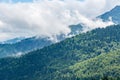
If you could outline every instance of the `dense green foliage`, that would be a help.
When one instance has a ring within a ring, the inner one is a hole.
[[[99,80],[101,78],[105,79],[107,77],[112,79],[113,78],[114,80],[114,77],[119,78],[120,74],[119,75],[120,69],[119,49],[120,47],[120,26],[118,25],[115,26],[111,26],[106,28],[99,29],[101,28],[96,29],[86,33],[81,34],[71,38],[65,40],[59,43],[55,44],[52,45],[36,51],[34,51],[22,56],[19,58],[8,58],[0,59],[0,80],[70,80],[89,79],[95,79]]]
[[[115,51],[105,54],[105,53],[98,56],[94,58],[92,58],[88,60],[82,61],[84,62],[79,62],[71,66],[67,69],[66,70],[62,70],[60,74],[60,71],[58,74],[56,73],[58,75],[59,75],[61,76],[57,76],[59,80],[60,77],[62,80],[89,80],[96,79],[94,80],[101,79],[102,79],[106,77],[113,80],[113,79],[115,80],[119,79],[118,80],[120,79],[120,50],[116,51]],[[57,80],[57,78],[55,79]]]

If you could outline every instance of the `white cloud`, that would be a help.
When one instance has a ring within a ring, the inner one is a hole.
[[[18,52],[18,53],[10,55],[7,56],[10,57],[19,58],[25,55],[25,53],[23,54],[22,52]]]
[[[80,23],[84,23],[84,24],[93,28],[109,25],[111,24],[111,22],[106,24],[99,20],[95,21],[94,21],[91,19],[102,13],[112,8],[114,5],[119,4],[119,2],[120,0],[87,0],[83,1],[73,0],[63,0],[65,1],[57,0],[39,0],[39,2],[36,1],[32,3],[0,3],[0,39],[3,40],[16,37],[25,36],[30,37],[28,36],[39,35],[43,35],[50,36],[54,34],[66,33],[70,32],[68,25]],[[108,8],[107,6],[108,4]]]

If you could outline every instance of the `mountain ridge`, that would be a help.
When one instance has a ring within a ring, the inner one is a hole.
[[[110,21],[110,20],[114,22],[116,24],[120,24],[120,17],[119,19],[120,15],[120,5],[119,5],[115,7],[109,11],[97,17],[100,18],[104,21]]]
[[[0,59],[0,79],[5,80],[5,79],[14,80],[61,80],[61,75],[60,77],[58,73],[59,73],[64,69],[69,69],[69,67],[79,62],[83,62],[92,58],[94,58],[104,53],[108,53],[114,50],[116,50],[120,49],[120,37],[119,39],[120,31],[120,25],[115,25],[105,28],[100,28],[90,31],[86,33],[80,34],[74,37],[70,38],[67,39],[58,43],[54,44],[51,45],[42,49],[31,52],[30,53],[18,58],[6,58]],[[90,77],[86,75],[86,79]],[[101,78],[101,76],[97,79],[97,80]],[[94,73],[94,68],[92,68],[93,70]],[[69,71],[64,71],[67,72]],[[113,72],[116,73],[118,72]],[[109,76],[111,75],[106,75]],[[113,77],[115,76],[110,76]],[[111,33],[112,31],[112,35]],[[106,62],[105,64],[107,64]],[[90,65],[89,67],[91,67]],[[57,71],[57,75],[56,73]],[[101,74],[103,74],[102,72]],[[64,76],[63,79],[64,80]],[[68,77],[70,78],[72,77]],[[69,80],[71,79],[67,79]],[[74,80],[73,78],[72,80]],[[82,80],[84,80],[83,78]],[[9,75],[10,74],[12,75]]]
[[[54,38],[55,36],[56,40],[55,38],[56,41],[52,40],[51,37],[44,37],[44,36],[42,37],[36,36],[28,38],[21,39],[20,41],[16,41],[16,38],[11,40],[9,40],[5,42],[4,41],[1,45],[0,43],[0,58],[11,56],[11,57],[18,54],[19,56],[19,53],[23,54],[24,56],[24,54],[34,50],[44,48],[42,47],[48,46],[52,44],[56,43],[65,39],[68,37],[71,37],[76,35],[82,32],[83,28],[83,26],[79,24],[75,24],[77,25],[72,25],[68,27],[72,30],[71,31],[68,35],[63,34],[52,36]],[[13,42],[14,39],[16,42]],[[17,40],[19,40],[18,38]]]

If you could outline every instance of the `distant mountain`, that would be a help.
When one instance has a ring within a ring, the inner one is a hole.
[[[68,27],[72,30],[71,31],[68,35],[77,35],[81,33],[82,31],[83,33],[84,27],[84,26],[80,24],[76,24],[78,25],[71,25]]]
[[[105,28],[100,28],[84,33],[78,35],[60,42],[43,48],[29,53],[18,58],[6,58],[0,59],[0,80],[109,80],[108,78],[112,78],[110,80],[119,80],[120,78],[120,31],[120,25],[115,25]]]
[[[1,42],[0,44],[12,44],[20,42],[22,40],[26,38],[22,37],[18,37],[20,38],[15,38]]]
[[[11,56],[16,56],[20,54],[21,54],[21,55],[37,49],[41,49],[42,48],[58,42],[63,40],[69,37],[71,37],[79,34],[84,30],[82,29],[83,27],[79,24],[75,25],[72,25],[70,26],[71,32],[68,34],[67,35],[63,34],[53,36],[53,39],[50,38],[52,37],[38,37],[34,36],[36,37],[26,38],[17,38],[2,42],[0,45],[0,58]]]
[[[6,43],[8,44],[0,44],[0,57],[2,58],[3,57],[14,56],[20,53],[23,54],[25,54],[26,53],[34,50],[43,48],[43,47],[51,45],[51,44],[55,42],[52,42],[48,37],[42,38],[44,37],[30,37],[32,38],[28,38],[21,40],[21,41],[16,43],[10,44]]]
[[[119,24],[120,24],[120,6],[116,6],[116,7],[109,11],[99,16],[99,18],[103,19],[103,21],[107,21],[112,20],[114,23]]]

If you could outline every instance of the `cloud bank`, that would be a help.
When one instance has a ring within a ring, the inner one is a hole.
[[[34,2],[28,3],[23,3],[19,2],[17,3],[12,3],[10,0],[10,4],[8,1],[8,3],[0,2],[0,39],[1,41],[12,38],[19,37],[28,37],[37,35],[42,36],[47,36],[58,35],[62,33],[66,34],[70,32],[69,25],[81,23],[91,28],[92,29],[99,27],[105,27],[105,26],[113,24],[112,22],[103,22],[100,20],[93,20],[95,17],[114,7],[115,5],[120,4],[120,0],[81,0],[83,1],[77,0],[37,0],[32,1]]]

